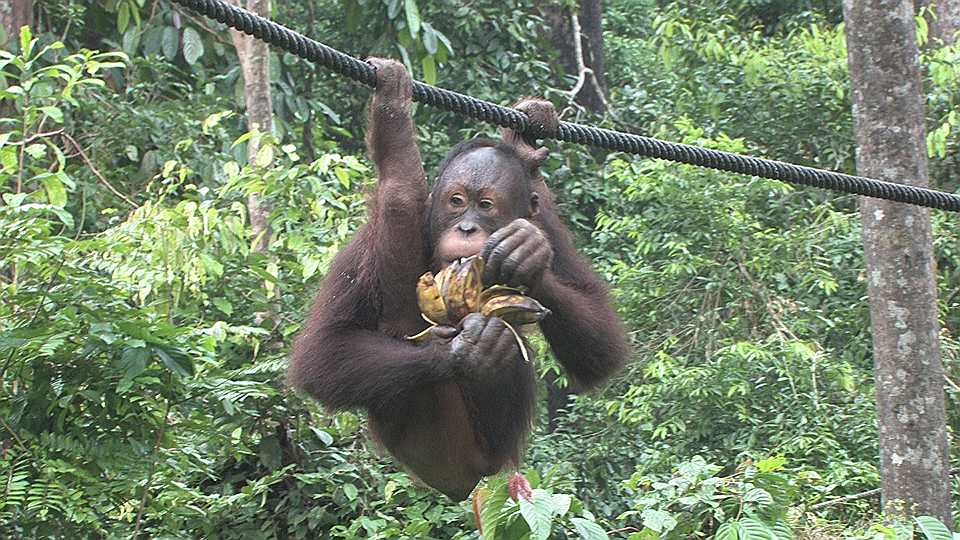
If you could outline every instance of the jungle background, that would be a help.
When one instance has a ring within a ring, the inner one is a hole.
[[[369,90],[276,49],[262,66],[273,108],[266,121],[250,122],[240,43],[226,28],[165,0],[36,0],[28,5],[30,29],[4,28],[7,53],[0,61],[0,538],[478,538],[474,509],[416,485],[368,440],[360,412],[330,413],[286,387],[286,353],[332,258],[364,219],[364,192],[376,179],[362,146]],[[546,177],[584,253],[609,282],[634,344],[634,360],[606,389],[590,395],[568,395],[565,378],[539,340],[542,404],[523,470],[535,489],[533,502],[507,498],[504,477],[488,480],[482,518],[486,538],[911,538],[911,529],[941,539],[930,520],[884,521],[878,494],[842,499],[880,486],[871,340],[860,219],[853,196],[552,142]],[[835,0],[619,0],[564,2],[529,0],[273,0],[271,18],[352,55],[398,57],[421,80],[505,105],[532,94],[551,99],[569,120],[853,173],[855,154],[842,8]],[[918,12],[931,174],[937,188],[955,192],[960,185],[956,148],[960,110],[960,52],[950,39],[932,37],[930,12]],[[957,431],[960,370],[960,215],[932,212],[949,430]],[[424,106],[415,115],[427,171],[434,171],[447,148],[468,136],[497,134],[495,128]]]

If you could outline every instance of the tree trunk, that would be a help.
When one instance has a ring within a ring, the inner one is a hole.
[[[576,102],[595,112],[602,113],[606,110],[605,94],[606,90],[605,67],[605,54],[602,30],[602,0],[582,0],[579,10],[575,12],[553,1],[540,2],[540,7],[549,28],[549,36],[552,44],[559,54],[561,66],[565,72],[579,76],[584,68],[589,68],[593,75],[593,79],[587,75],[574,98]],[[574,14],[579,24],[574,25]]]
[[[928,46],[935,47],[954,44],[956,33],[960,30],[960,0],[921,0],[920,5],[925,6],[933,10],[933,14],[926,17],[928,24]]]
[[[884,510],[890,514],[935,516],[950,525],[949,459],[944,404],[944,374],[940,355],[938,314],[929,210],[923,208],[862,197],[861,208],[872,330]],[[857,147],[857,168],[860,175],[921,186],[928,186],[924,120],[925,115],[912,0],[844,0],[844,6]]]
[[[33,4],[32,0],[0,0],[0,25],[8,42],[13,40],[14,44],[19,39],[20,29],[23,26],[28,26],[32,25],[33,19]],[[0,46],[5,45],[1,41]]]
[[[580,95],[580,103],[592,111],[599,113],[605,112],[606,105],[604,96],[606,92],[605,61],[605,53],[602,26],[602,0],[581,0],[579,19],[581,30],[581,40],[585,65],[591,69],[596,79],[596,84],[592,84],[588,81]]]
[[[270,133],[272,129],[272,104],[270,84],[270,63],[269,47],[265,42],[235,30],[231,30],[231,37],[237,51],[244,79],[246,112],[249,129],[257,129],[264,133]],[[259,193],[250,193],[247,205],[252,229],[257,240],[254,250],[262,252],[267,251],[271,234],[268,221],[269,209],[260,202]],[[233,0],[233,3],[267,19],[271,13],[270,0]],[[251,138],[248,147],[248,160],[254,162],[258,149],[255,141]]]

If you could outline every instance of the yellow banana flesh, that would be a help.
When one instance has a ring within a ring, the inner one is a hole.
[[[447,307],[447,315],[449,320],[458,322],[471,313],[478,312],[479,298],[482,286],[483,262],[479,257],[475,256],[461,261],[454,274],[445,284],[446,289],[444,296]]]
[[[434,277],[432,273],[428,272],[418,278],[417,289],[417,296],[418,306],[426,320],[434,324],[449,324],[446,306],[442,295],[441,295]]]

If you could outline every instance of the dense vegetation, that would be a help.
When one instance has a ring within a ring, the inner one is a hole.
[[[471,508],[416,486],[366,439],[360,414],[331,414],[288,390],[283,379],[287,348],[332,257],[363,219],[363,191],[375,180],[362,146],[366,91],[280,51],[271,58],[275,131],[246,134],[241,70],[226,30],[161,0],[42,0],[34,29],[13,37],[0,65],[0,536],[15,538],[314,538],[477,538]],[[773,182],[554,143],[547,178],[587,254],[611,284],[635,346],[635,361],[604,392],[573,399],[548,431],[545,405],[524,466],[536,494],[532,503],[507,499],[504,477],[490,479],[483,521],[489,538],[790,538],[906,538],[908,527],[935,530],[930,521],[882,525],[875,496],[817,508],[812,505],[875,488],[879,482],[869,326],[856,198]],[[380,0],[275,2],[274,18],[344,51],[404,58],[420,79],[506,105],[523,95],[544,94],[571,118],[685,142],[853,172],[853,144],[844,40],[838,2],[607,0],[604,17],[611,113],[601,118],[568,101],[574,77],[561,71],[537,1]],[[960,189],[955,149],[960,77],[960,48],[925,48],[932,177],[940,189]],[[950,427],[956,432],[960,343],[960,217],[934,212]],[[421,106],[416,115],[428,170],[434,170],[450,143],[494,128]],[[244,202],[252,191],[269,203],[273,237],[268,254],[256,252]],[[541,353],[540,373],[553,382],[557,366]],[[260,137],[259,153],[249,165],[244,142]]]

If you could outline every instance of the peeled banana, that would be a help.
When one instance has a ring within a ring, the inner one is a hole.
[[[455,326],[470,313],[479,313],[489,317],[497,317],[503,320],[517,339],[525,361],[530,361],[523,342],[514,326],[538,323],[551,312],[533,298],[524,295],[522,290],[502,285],[494,285],[485,289],[481,286],[485,263],[478,255],[455,261],[435,275],[428,272],[419,277],[417,284],[417,301],[423,317],[431,326],[416,335],[406,338],[419,342],[432,338],[431,328],[437,325]]]

